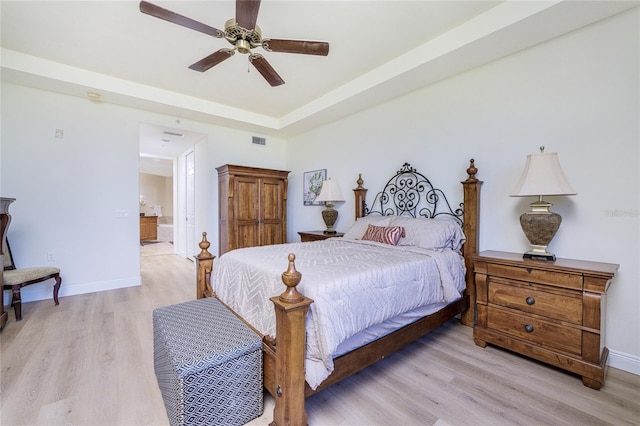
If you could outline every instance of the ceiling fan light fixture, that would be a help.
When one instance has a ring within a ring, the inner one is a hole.
[[[241,39],[236,41],[235,46],[237,51],[244,54],[250,53],[251,46],[249,42],[245,40]]]
[[[235,19],[231,18],[225,22],[225,39],[234,46],[237,46],[238,41],[242,40],[249,44],[251,49],[262,45],[262,36],[260,28],[256,25],[254,29],[246,29],[238,25]],[[240,52],[244,54],[248,52]]]

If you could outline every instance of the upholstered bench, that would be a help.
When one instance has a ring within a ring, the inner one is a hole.
[[[215,298],[207,298],[155,309],[153,313],[154,353],[154,369],[171,425],[242,425],[261,415],[263,410],[262,343],[260,337]]]

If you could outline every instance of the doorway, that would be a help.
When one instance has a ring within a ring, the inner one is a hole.
[[[139,140],[140,150],[139,173],[141,232],[142,237],[142,223],[157,221],[157,224],[153,225],[156,232],[145,236],[146,240],[141,242],[141,256],[165,254],[176,254],[190,259],[195,252],[195,200],[194,196],[195,168],[195,145],[206,139],[206,135],[173,128],[147,124],[140,124],[140,136]]]

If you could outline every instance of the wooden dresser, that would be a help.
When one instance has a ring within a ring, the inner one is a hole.
[[[140,216],[140,241],[150,241],[157,240],[157,216]]]
[[[301,239],[301,242],[309,242],[314,241],[323,240],[334,237],[343,237],[344,233],[325,234],[324,231],[300,231],[298,233]]]
[[[483,348],[489,343],[514,351],[580,375],[585,386],[598,390],[604,382],[608,350],[604,345],[606,291],[619,266],[615,264],[563,259],[558,259],[554,262],[522,259],[522,254],[491,251],[484,251],[472,257],[476,286],[477,317],[474,329],[474,342]]]
[[[218,174],[219,208],[219,254],[238,248],[286,243],[286,210],[288,179],[289,171],[256,168],[232,165],[225,165],[217,168]]]

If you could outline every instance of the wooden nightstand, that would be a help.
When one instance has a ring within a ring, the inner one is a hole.
[[[477,319],[474,328],[474,342],[483,348],[489,343],[514,351],[580,375],[584,385],[598,390],[603,383],[608,351],[604,345],[605,293],[619,266],[614,264],[564,259],[558,259],[554,262],[523,259],[521,254],[492,251],[486,251],[472,256],[476,286]]]
[[[308,242],[322,240],[333,237],[342,237],[345,233],[326,234],[322,231],[301,231],[297,233],[299,234],[302,242]]]

